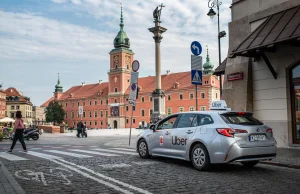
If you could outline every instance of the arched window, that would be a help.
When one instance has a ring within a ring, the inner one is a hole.
[[[300,63],[299,61],[296,65],[291,68],[290,73],[291,97],[292,103],[291,101],[292,118],[293,138],[293,143],[295,143],[300,144]]]

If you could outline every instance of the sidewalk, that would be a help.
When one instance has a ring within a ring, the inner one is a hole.
[[[0,193],[3,194],[25,194],[25,192],[20,186],[14,178],[10,173],[5,167],[1,161],[0,162]]]
[[[279,166],[291,168],[300,169],[300,149],[294,148],[296,149],[290,148],[278,148],[277,150],[277,154],[276,158],[270,161],[263,161],[259,163],[265,164]]]

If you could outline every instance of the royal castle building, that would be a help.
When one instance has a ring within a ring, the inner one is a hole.
[[[131,107],[128,102],[130,89],[131,65],[134,60],[134,53],[130,48],[130,40],[124,30],[123,16],[121,10],[121,16],[120,29],[113,42],[114,47],[110,52],[110,61],[108,75],[108,82],[99,81],[98,83],[90,84],[83,83],[80,85],[71,87],[65,93],[59,79],[55,88],[54,96],[44,103],[41,107],[47,107],[50,102],[54,100],[60,102],[66,112],[65,119],[69,126],[75,126],[78,121],[83,120],[89,128],[106,128],[110,126],[113,128],[130,128]],[[166,107],[165,114],[170,114],[185,111],[196,111],[196,99],[195,86],[191,84],[191,76],[190,71],[186,72],[172,73],[168,71],[161,76],[162,84],[162,89],[166,94],[165,103]],[[133,113],[132,127],[137,127],[141,124],[148,124],[153,110],[153,103],[151,95],[155,88],[155,76],[142,77],[138,79],[138,83],[139,93]],[[208,110],[211,102],[220,98],[219,85],[219,81],[217,76],[213,75],[213,65],[210,61],[209,55],[207,50],[206,62],[203,65],[203,73],[202,86],[198,88],[198,110]],[[83,106],[83,114],[79,116],[79,106]]]

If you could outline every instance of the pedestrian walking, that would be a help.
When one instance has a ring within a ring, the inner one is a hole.
[[[148,123],[144,122],[144,129],[147,129],[147,124]]]
[[[81,137],[79,136],[82,132],[83,128],[83,122],[81,121],[80,120],[77,124],[77,137]]]
[[[22,115],[21,111],[17,111],[16,114],[16,118],[13,130],[12,129],[11,135],[14,131],[15,133],[13,138],[13,142],[9,151],[8,152],[8,153],[12,153],[12,151],[15,145],[17,140],[19,140],[22,145],[24,152],[27,152],[26,146],[23,137],[23,132],[25,128],[23,118],[22,120]]]

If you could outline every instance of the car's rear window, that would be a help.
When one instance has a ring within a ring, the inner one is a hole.
[[[227,114],[222,114],[221,116],[224,121],[230,124],[245,125],[262,125],[264,124],[252,116],[252,114],[247,114],[229,113]]]

